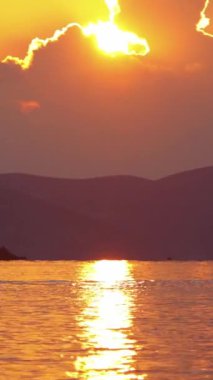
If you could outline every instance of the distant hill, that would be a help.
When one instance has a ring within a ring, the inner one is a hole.
[[[25,260],[27,259],[23,257],[19,257],[15,255],[10,252],[4,247],[0,247],[0,261],[8,261],[21,260]]]
[[[174,259],[213,259],[213,167],[190,171],[178,174],[154,181],[130,176],[120,176],[77,180],[48,178],[18,174],[10,174],[0,175],[0,245],[6,246],[14,253],[32,259],[89,259],[113,257],[117,258],[163,260],[170,257]]]

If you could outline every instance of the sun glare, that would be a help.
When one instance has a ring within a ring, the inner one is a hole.
[[[86,374],[80,379],[91,380],[129,380],[131,375],[131,380],[144,380],[148,377],[145,373],[140,375],[136,373],[135,363],[137,354],[135,347],[136,342],[129,332],[132,330],[133,317],[132,312],[132,299],[122,286],[122,281],[127,280],[132,280],[131,269],[131,265],[126,261],[110,261],[105,260],[92,263],[87,263],[83,273],[84,281],[97,281],[97,291],[90,293],[87,289],[87,295],[85,299],[86,305],[79,320],[80,324],[80,341],[83,342],[83,354],[79,356],[74,364],[74,371],[66,371],[66,377],[73,379],[79,378],[78,374]]]
[[[108,16],[106,20],[98,19],[100,20],[94,23],[90,22],[88,25],[84,25],[74,22],[68,24],[60,29],[55,31],[52,36],[44,39],[36,37],[30,43],[24,58],[17,57],[12,55],[9,55],[2,60],[2,63],[11,63],[19,66],[24,70],[29,69],[33,63],[36,52],[50,44],[56,42],[72,28],[78,28],[86,38],[93,38],[96,43],[99,50],[109,56],[113,57],[122,55],[129,56],[145,56],[151,52],[148,41],[144,38],[139,36],[133,32],[121,29],[118,24],[117,17],[121,12],[119,0],[103,0],[105,3],[108,10]],[[200,19],[196,26],[196,30],[206,36],[213,37],[213,34],[212,34],[206,30],[210,26],[211,22],[210,18],[206,14],[206,13],[210,4],[210,0],[205,0],[204,6],[200,14]]]
[[[96,39],[99,49],[105,53],[114,56],[119,54],[126,55],[139,55],[143,56],[147,55],[150,51],[149,45],[146,39],[141,38],[134,33],[120,29],[116,22],[116,17],[121,11],[118,0],[105,0],[106,5],[109,11],[109,20],[104,22],[105,21],[100,21],[96,24],[90,23],[87,27],[83,28],[83,33],[87,36],[92,36]]]
[[[116,282],[123,281],[129,278],[130,277],[129,270],[129,264],[125,261],[117,261],[104,260],[100,261],[96,261],[94,265],[90,274],[92,280],[95,281],[100,281],[106,283],[110,283],[112,284]]]
[[[37,51],[45,47],[49,44],[56,42],[72,28],[78,28],[85,37],[92,38],[96,41],[99,49],[106,54],[113,56],[120,55],[144,56],[148,54],[150,50],[147,40],[138,36],[134,33],[120,29],[116,22],[116,17],[121,11],[119,3],[119,0],[105,0],[105,3],[108,9],[109,18],[105,21],[100,20],[96,23],[89,23],[89,25],[83,26],[77,23],[71,23],[60,29],[55,31],[51,37],[43,39],[37,37],[33,39],[29,45],[26,56],[23,58],[15,57],[10,55],[3,59],[2,63],[12,63],[18,65],[24,70],[26,70],[30,68],[33,62],[35,54]]]
[[[207,17],[206,13],[210,4],[210,0],[206,0],[203,8],[200,14],[200,19],[196,26],[196,30],[206,36],[209,37],[213,38],[213,34],[205,30],[210,26],[211,22],[211,21],[209,17]]]
[[[84,28],[84,34],[87,36],[94,36],[97,42],[98,47],[106,54],[114,56],[119,54],[126,55],[138,55],[145,56],[149,51],[149,46],[146,40],[139,37],[135,34],[127,31],[120,30],[118,26],[112,22],[100,22],[97,24],[90,24],[88,27]]]

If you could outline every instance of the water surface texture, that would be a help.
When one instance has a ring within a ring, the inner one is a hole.
[[[189,262],[185,263],[169,262],[162,263],[117,261],[100,261],[98,262],[18,262],[0,264],[0,380],[14,379],[57,380],[67,379],[90,380],[144,380],[196,380],[213,379],[213,262]]]

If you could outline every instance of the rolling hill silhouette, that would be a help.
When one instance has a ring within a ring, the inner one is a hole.
[[[213,259],[213,168],[210,167],[177,174],[155,181],[129,176],[120,176],[78,180],[46,178],[42,177],[18,174],[8,174],[0,175],[0,245],[6,246],[17,255],[24,256],[30,259],[77,259],[120,258],[154,260],[163,260],[170,257],[174,259]]]

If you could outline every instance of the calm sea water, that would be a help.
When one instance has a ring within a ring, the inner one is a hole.
[[[115,261],[102,261],[98,262],[26,262],[0,263],[0,380],[28,379],[51,380],[73,379],[84,380],[131,380],[135,379],[164,380],[196,380],[213,379],[213,262],[189,262],[185,263],[169,262],[164,263]]]

